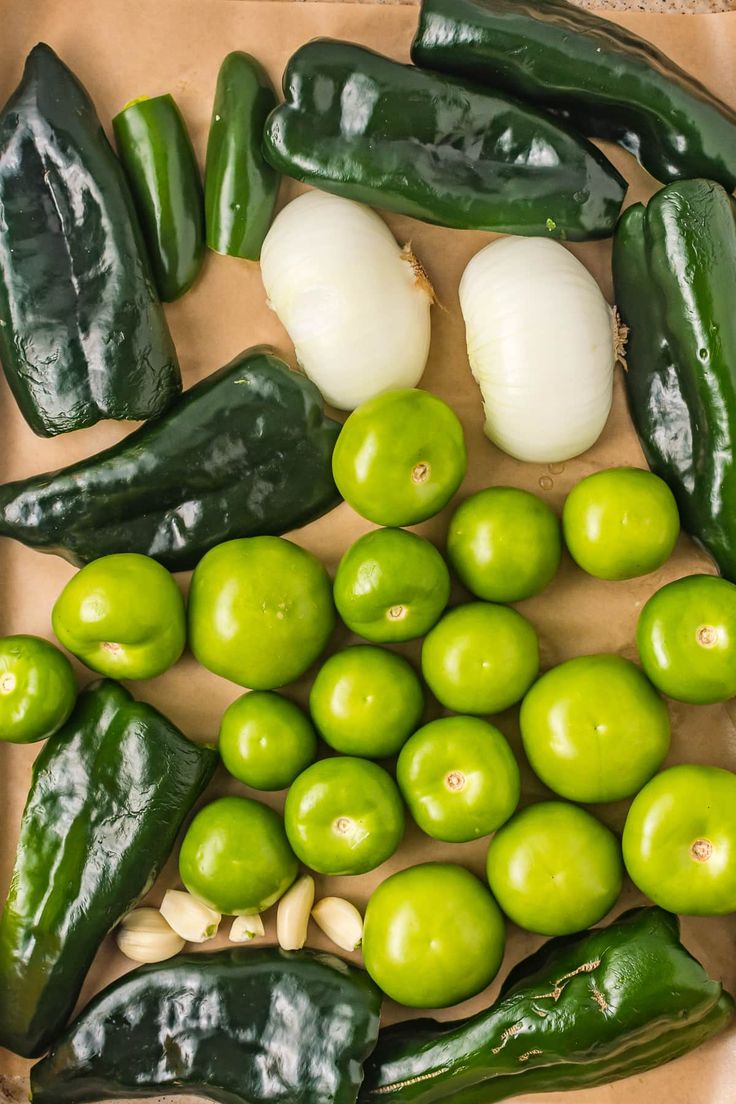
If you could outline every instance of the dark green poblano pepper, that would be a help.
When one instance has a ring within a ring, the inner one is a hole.
[[[639,203],[626,209],[615,234],[613,261],[615,296],[623,324],[628,325],[625,380],[631,414],[650,468],[668,483],[676,499],[684,528],[712,555],[724,576],[736,583],[736,253],[736,208],[733,200],[720,185],[703,179],[672,183],[656,194],[645,208]]]
[[[0,921],[0,1045],[25,1056],[39,1056],[60,1033],[73,1010],[86,975],[102,939],[149,889],[171,849],[186,816],[212,775],[219,758],[215,749],[190,742],[170,721],[150,705],[135,701],[125,687],[106,679],[83,690],[68,721],[44,746],[33,766],[33,778],[24,813],[9,894]]]
[[[411,55],[417,65],[479,82],[552,112],[586,135],[616,142],[636,157],[655,178],[664,182],[696,176],[710,177],[731,190],[736,186],[736,112],[644,38],[566,0],[422,0],[419,24]]]
[[[511,971],[496,1002],[488,1010],[458,1022],[439,1023],[430,1019],[410,1020],[382,1031],[376,1050],[367,1065],[361,1104],[490,1104],[523,1094],[580,1089],[604,1084],[650,1069],[688,1052],[724,1028],[733,1016],[734,1002],[680,943],[677,918],[657,907],[630,910],[609,926],[549,941]]]
[[[104,418],[141,420],[159,416],[182,389],[178,361],[157,293],[132,199],[123,171],[109,144],[93,104],[80,82],[49,46],[40,43],[29,54],[21,82],[0,115],[0,360],[24,418],[38,435],[51,436],[91,425]]]
[[[33,1104],[79,1104],[119,1097],[131,1098],[190,1093],[230,1104],[355,1104],[364,1061],[373,1048],[378,1034],[381,994],[365,972],[333,955],[308,951],[286,952],[276,948],[234,948],[219,951],[184,954],[161,964],[140,967],[112,984],[92,1001],[31,1074]]]
[[[341,425],[325,415],[319,390],[304,376],[292,370],[265,346],[248,350],[186,392],[161,419],[145,425],[111,448],[62,470],[0,486],[0,535],[14,538],[31,547],[60,555],[78,565],[111,553],[134,552],[150,555],[172,571],[189,570],[212,546],[237,537],[281,534],[313,520],[340,501],[332,475],[331,456]]]
[[[582,240],[609,236],[613,231],[627,185],[602,152],[563,123],[502,93],[402,64],[352,43],[319,39],[302,46],[288,62],[283,79],[285,102],[269,115],[263,145],[268,159],[279,171],[332,193],[444,226]]]

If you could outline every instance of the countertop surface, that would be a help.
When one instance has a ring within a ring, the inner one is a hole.
[[[688,14],[736,11],[736,0],[574,0],[579,6],[590,9],[653,12],[668,14]],[[390,3],[417,4],[419,0],[377,0],[381,3]],[[374,0],[348,0],[348,2],[377,2]],[[309,2],[309,0],[297,0],[297,2]]]

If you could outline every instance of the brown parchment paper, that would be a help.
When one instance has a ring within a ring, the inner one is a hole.
[[[277,83],[287,58],[301,42],[319,35],[348,38],[406,60],[417,9],[366,4],[265,2],[233,0],[3,0],[0,41],[0,99],[4,100],[18,81],[26,52],[41,38],[51,44],[87,85],[105,124],[132,96],[172,92],[181,106],[202,161],[217,70],[226,52],[243,48],[261,58]],[[431,355],[422,385],[449,401],[464,422],[469,449],[470,467],[458,499],[486,485],[507,483],[535,490],[559,510],[573,482],[599,468],[621,463],[644,466],[643,458],[625,409],[621,379],[617,379],[613,412],[601,439],[591,451],[564,466],[522,464],[500,453],[483,437],[480,398],[467,366],[457,288],[464,265],[492,236],[431,227],[401,216],[387,219],[401,242],[410,241],[433,281],[440,305],[434,309]],[[663,583],[691,572],[713,570],[707,558],[683,537],[669,563],[654,575],[629,583],[602,583],[587,577],[566,559],[558,577],[543,595],[520,605],[540,633],[544,668],[578,654],[609,650],[635,659],[634,628],[640,605]],[[274,314],[267,308],[257,265],[210,254],[195,290],[167,309],[187,387],[251,344],[270,342],[293,363],[293,348]],[[660,1070],[595,1090],[517,1099],[590,1104],[731,1104],[736,1098],[736,1026],[712,1043]],[[651,39],[736,106],[736,15],[676,16],[615,13],[614,19]],[[52,638],[50,613],[53,601],[74,570],[63,561],[0,541],[0,633],[29,632]],[[0,478],[7,481],[63,465],[118,440],[131,428],[110,422],[50,441],[37,439],[22,421],[3,379],[0,383]],[[200,668],[188,655],[171,671],[152,682],[133,685],[134,693],[159,707],[193,739],[214,739],[223,710],[242,690]],[[709,762],[736,769],[736,735],[730,706],[694,707],[671,703],[674,739],[669,762]],[[345,895],[363,907],[372,889],[393,870],[430,858],[461,862],[482,876],[487,841],[460,845],[433,843],[411,826],[396,858],[361,878],[318,879],[318,892]],[[36,746],[0,746],[0,892],[6,892]],[[736,919],[684,920],[685,942],[733,990],[736,986]],[[333,569],[345,548],[370,526],[344,505],[293,536]],[[506,958],[496,983],[474,1000],[438,1015],[445,1019],[474,1012],[489,1003],[508,968],[542,941],[510,925]],[[108,937],[96,958],[79,1005],[131,966]],[[0,1050],[0,1099],[25,1100],[29,1064]],[[522,759],[515,709],[496,718],[522,761],[525,803],[547,794]],[[610,299],[610,242],[570,247],[595,274]],[[624,153],[607,150],[632,182],[629,201],[649,195],[655,184]],[[443,548],[449,509],[418,530]],[[177,884],[175,854],[148,897],[158,904],[166,887]],[[245,791],[221,769],[206,796]],[[596,810],[611,827],[622,828],[627,802]],[[642,899],[629,885],[611,915]],[[344,628],[336,629],[331,647],[344,647],[352,639]],[[312,924],[309,945],[331,947]],[[288,691],[304,702],[310,677]],[[386,1002],[386,1021],[410,1014]],[[281,203],[296,195],[297,184],[284,182]],[[77,664],[80,685],[93,676]],[[274,938],[273,909],[268,917],[268,941]],[[416,661],[419,648],[409,644],[403,651]],[[284,794],[264,798],[281,809]],[[224,921],[218,942],[225,943],[230,921]],[[436,703],[428,705],[427,717],[438,715]],[[555,340],[554,319],[549,320],[551,342]],[[456,586],[453,601],[466,597]],[[189,576],[178,576],[185,590]]]

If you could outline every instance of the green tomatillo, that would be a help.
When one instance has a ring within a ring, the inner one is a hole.
[[[222,914],[250,914],[263,911],[279,899],[297,877],[298,863],[289,846],[282,819],[274,809],[250,798],[230,796],[217,799],[202,808],[193,819],[184,837],[179,856],[179,870],[182,881],[191,894]]]
[[[430,862],[401,870],[381,883],[370,898],[365,915],[363,942],[364,961],[369,974],[388,996],[406,1006],[424,1008],[450,1006],[477,994],[493,979],[501,963],[505,942],[505,926],[501,912],[485,886],[465,868],[454,864]]]
[[[521,489],[510,487],[490,487],[469,497],[455,510],[450,521],[447,542],[448,558],[460,581],[476,597],[495,602],[513,602],[523,600],[541,592],[553,578],[559,567],[562,550],[560,523],[552,509],[537,496]]]
[[[684,764],[668,769],[655,776],[639,793],[630,807],[623,834],[623,854],[628,873],[637,887],[657,904],[670,911],[687,915],[714,916],[736,912],[736,774],[718,767]]]
[[[438,719],[422,727],[404,745],[397,763],[397,782],[416,824],[428,835],[441,841],[464,842],[492,833],[509,818],[517,806],[520,793],[519,769],[509,744],[498,729],[477,717],[456,716]]]
[[[692,575],[677,580],[661,588],[647,601],[639,617],[636,636],[639,653],[646,674],[661,692],[677,700],[697,704],[715,703],[727,700],[736,695],[736,585],[722,578],[706,575]]]
[[[425,638],[422,650],[422,671],[429,688],[443,706],[460,713],[481,714],[502,712],[521,699],[537,676],[539,668],[539,646],[534,628],[521,614],[509,607],[482,602],[474,602],[452,609],[442,618]]]
[[[382,758],[396,754],[419,723],[424,709],[424,696],[420,680],[405,658],[385,649],[365,645],[351,647],[335,654],[326,661],[317,674],[310,693],[310,709],[313,720],[323,739],[334,749],[342,753],[370,758]]]
[[[212,548],[200,561],[193,574],[189,599],[190,646],[197,660],[210,671],[252,689],[266,690],[282,686],[300,677],[324,650],[336,620],[329,577],[317,557],[295,544],[279,537],[264,536],[231,540]]]
[[[534,804],[517,813],[492,838],[487,857],[487,875],[492,892],[506,915],[520,927],[547,936],[567,935],[596,924],[614,904],[622,890],[623,870],[620,845],[612,832],[588,812],[574,805],[563,802],[550,801]]]
[[[450,407],[431,393],[417,389],[396,389],[362,403],[346,420],[333,452],[333,474],[339,491],[357,513],[376,524],[384,526],[404,526],[418,523],[438,513],[456,492],[466,472],[467,456],[462,425]]]
[[[530,689],[522,704],[520,722],[525,751],[534,772],[554,792],[572,801],[593,803],[614,801],[633,796],[661,765],[670,746],[670,723],[666,705],[636,665],[617,655],[599,654],[574,658],[548,671]]]
[[[73,670],[67,658],[53,645],[40,637],[29,635],[14,635],[0,638],[0,741],[22,744],[45,739],[58,730],[70,715],[76,699],[76,685]]]
[[[251,691],[235,700],[226,710],[221,721],[219,737],[219,750],[224,766],[238,780],[255,789],[270,791],[284,789],[314,760],[317,748],[317,739],[313,726],[297,704],[271,691]]]
[[[624,580],[650,573],[663,565],[672,553],[680,531],[680,520],[674,496],[664,480],[651,472],[636,468],[620,467],[597,472],[580,481],[567,496],[563,511],[563,527],[566,544],[573,558],[581,568],[593,576],[607,580]]]
[[[181,657],[186,641],[186,619],[184,599],[172,575],[154,559],[138,553],[122,553],[101,557],[81,568],[64,587],[52,610],[52,624],[56,636],[67,649],[94,671],[115,679],[151,679],[167,670]]]
[[[447,604],[450,592],[449,572],[441,555],[430,542],[407,530],[386,528],[369,532],[357,540],[346,552],[339,563],[334,584],[335,603],[342,619],[352,631],[375,643],[401,642],[421,636],[435,624]]]
[[[331,875],[356,875],[372,870],[390,857],[397,849],[404,833],[404,810],[400,795],[393,778],[381,766],[363,759],[339,756],[317,761],[298,777],[288,792],[284,813],[286,830],[290,844],[299,859],[317,873]]]

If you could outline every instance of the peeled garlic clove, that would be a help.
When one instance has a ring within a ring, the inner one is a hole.
[[[353,903],[338,897],[326,897],[315,903],[311,914],[316,924],[332,942],[344,950],[353,951],[361,945],[363,934],[363,921],[360,913]]]
[[[281,947],[286,950],[302,949],[306,941],[310,912],[314,902],[315,888],[313,877],[304,874],[291,887],[279,901],[277,912],[277,938]]]
[[[115,934],[116,941],[119,949],[127,958],[140,963],[155,963],[171,958],[183,949],[185,941],[171,927],[156,908],[143,907],[134,910],[122,920]]]
[[[160,909],[161,914],[173,930],[186,942],[201,943],[213,938],[217,933],[221,919],[221,915],[185,891],[168,889],[165,894]]]
[[[265,935],[265,930],[262,918],[259,914],[236,916],[230,929],[229,940],[238,943],[247,942],[257,937]]]

